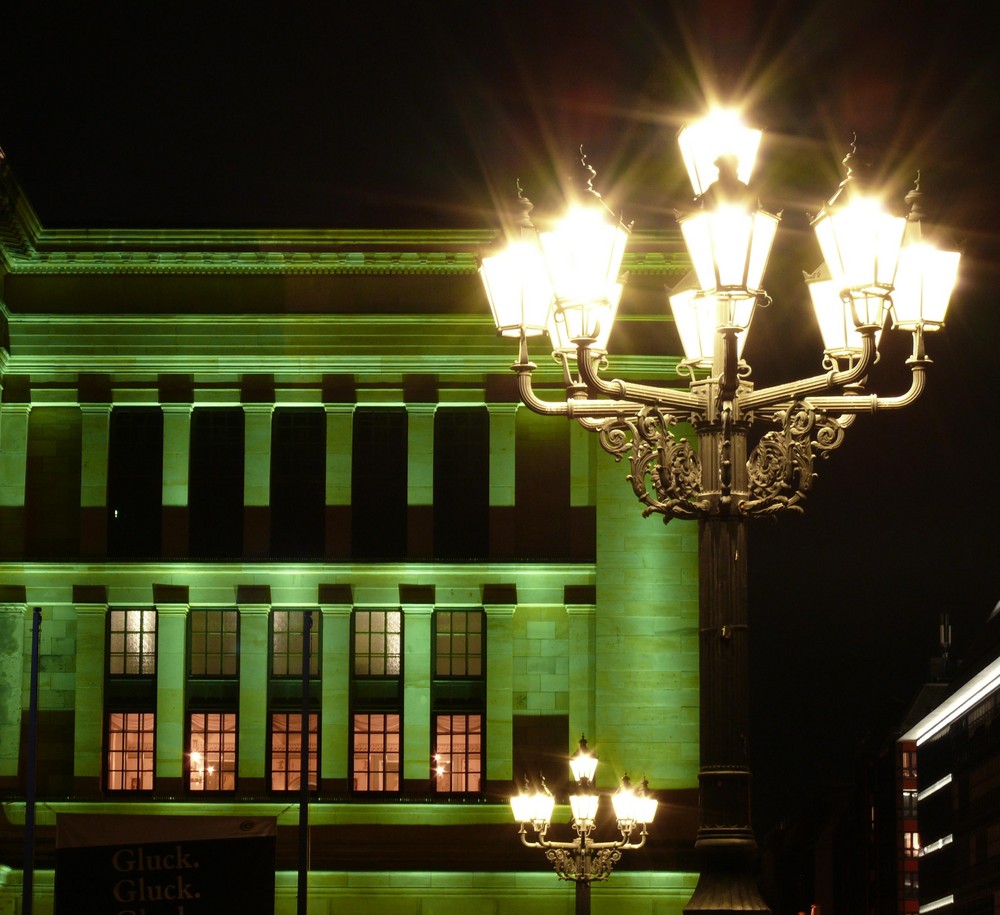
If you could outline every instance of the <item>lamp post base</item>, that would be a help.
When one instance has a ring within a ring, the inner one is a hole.
[[[684,913],[710,913],[714,915],[729,915],[733,913],[771,913],[770,909],[760,895],[753,872],[753,863],[757,848],[751,832],[748,836],[743,830],[710,830],[714,835],[706,836],[704,829],[695,845],[703,860],[701,875],[692,898],[684,909]]]

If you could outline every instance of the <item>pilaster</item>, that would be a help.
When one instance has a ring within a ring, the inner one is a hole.
[[[353,418],[355,407],[353,403],[324,404],[326,415],[326,507],[325,556],[329,559],[345,559],[351,556],[351,518],[353,439]]]
[[[240,667],[239,690],[239,784],[241,792],[266,791],[266,754],[269,731],[268,726],[268,656],[269,606],[258,604],[240,605]]]
[[[511,558],[514,554],[515,526],[514,522],[516,449],[516,403],[489,403],[487,407],[489,415],[489,447],[490,451],[489,474],[489,557],[496,559]]]
[[[486,638],[486,779],[491,788],[494,782],[510,782],[513,778],[512,764],[513,760],[513,618],[515,610],[515,604],[490,604],[484,606],[487,627]]]
[[[104,699],[107,603],[75,604],[77,620],[77,660],[75,697],[74,760],[74,788],[79,795],[95,794],[100,791],[106,730],[104,717]]]
[[[248,403],[243,405],[245,420],[244,501],[244,554],[251,558],[267,557],[270,545],[270,471],[271,449],[271,422],[274,406],[269,403]]]
[[[81,434],[81,531],[80,554],[83,558],[97,559],[106,557],[108,532],[107,497],[110,420],[112,407],[110,403],[87,403],[80,406],[82,415]]]
[[[350,652],[351,604],[321,604],[322,624],[322,655],[321,748],[320,757],[322,769],[321,778],[329,790],[347,790],[351,727],[349,709],[350,687]]]
[[[569,655],[569,703],[568,726],[571,750],[575,748],[580,737],[586,734],[591,741],[596,741],[598,737],[595,720],[595,696],[596,674],[595,640],[597,607],[592,604],[567,604]]]
[[[402,603],[404,617],[403,712],[403,793],[426,794],[430,778],[431,738],[430,727],[431,693],[431,620],[434,604]]]
[[[434,556],[433,541],[434,425],[434,418],[437,406],[433,403],[407,403],[407,495],[408,515],[407,556],[412,559],[428,559]]]
[[[0,787],[15,788],[18,778],[22,713],[24,701],[24,671],[26,651],[25,640],[25,620],[27,607],[25,602],[2,602],[0,606]]]
[[[183,786],[186,643],[186,621],[190,605],[183,604],[157,604],[156,745],[155,785],[158,794],[177,795]]]
[[[29,416],[31,408],[30,402],[3,403],[0,407],[0,553],[8,558],[19,558],[24,555],[25,541],[25,519],[24,515]]]
[[[189,470],[192,405],[183,403],[166,403],[161,406],[163,418],[162,547],[164,558],[179,558],[187,555],[189,543],[188,509],[189,501]]]

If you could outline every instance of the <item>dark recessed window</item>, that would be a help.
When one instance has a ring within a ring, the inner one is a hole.
[[[352,477],[352,548],[355,559],[401,559],[406,557],[407,533],[407,417],[404,409],[359,408],[354,415]]]
[[[80,546],[81,492],[81,440],[82,422],[80,410],[75,408],[35,407],[29,415],[27,462],[25,485],[26,551],[30,558],[70,558],[79,555]]]
[[[190,553],[193,557],[201,559],[228,559],[241,557],[243,540],[244,456],[244,414],[241,408],[197,408],[192,411],[190,453],[189,500]]]
[[[273,557],[289,559],[317,559],[323,557],[324,533],[326,435],[324,410],[306,409],[278,409],[272,415],[272,439],[270,496],[271,518],[271,549]]]
[[[162,522],[162,483],[163,427],[162,411],[157,408],[116,408],[111,412],[108,463],[108,551],[111,558],[153,558],[160,554]]]
[[[477,408],[439,408],[435,415],[434,440],[434,552],[437,558],[454,560],[481,559],[489,555],[489,416],[485,407]]]

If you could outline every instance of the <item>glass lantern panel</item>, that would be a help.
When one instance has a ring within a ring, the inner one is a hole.
[[[878,202],[871,198],[857,198],[846,206],[834,208],[821,214],[813,224],[825,260],[830,270],[833,281],[839,288],[857,291],[884,292],[893,286],[906,219],[886,213]]]
[[[552,293],[542,254],[538,246],[529,242],[514,242],[499,254],[483,258],[480,273],[498,331],[505,336],[538,336],[545,332],[545,324],[551,307]]]
[[[577,303],[607,298],[609,290],[617,283],[629,232],[621,223],[613,224],[608,221],[608,214],[595,207],[579,207],[570,211],[555,230],[540,233],[540,240],[548,273],[557,301],[561,303]]]
[[[761,139],[761,131],[746,127],[736,111],[720,109],[712,112],[699,122],[684,127],[677,137],[683,159],[695,194],[700,196],[718,179],[718,170],[714,162],[724,155],[733,155],[737,160],[737,174],[740,182],[749,183]]]
[[[958,252],[942,251],[927,243],[921,242],[902,248],[892,299],[893,326],[912,331],[920,327],[926,330],[936,330],[943,326],[950,298],[956,282],[960,256]]]

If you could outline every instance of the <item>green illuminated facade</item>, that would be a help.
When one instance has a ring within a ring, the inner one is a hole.
[[[41,607],[36,912],[51,912],[53,822],[61,812],[279,816],[276,912],[294,912],[303,616],[312,611],[310,762],[312,849],[309,910],[412,914],[571,912],[573,896],[540,855],[521,848],[507,803],[516,776],[541,771],[564,803],[567,756],[583,733],[600,756],[599,784],[610,790],[624,772],[647,779],[662,801],[647,849],[630,855],[594,894],[595,912],[679,913],[692,892],[698,750],[697,540],[694,526],[643,520],[620,465],[601,451],[594,434],[519,409],[509,348],[494,336],[475,265],[492,231],[126,231],[44,229],[0,156],[0,913],[20,899],[32,608]],[[630,276],[613,345],[616,370],[661,383],[675,377],[663,290],[685,270],[679,233],[635,234],[625,263]],[[535,375],[561,391],[557,367]]]

